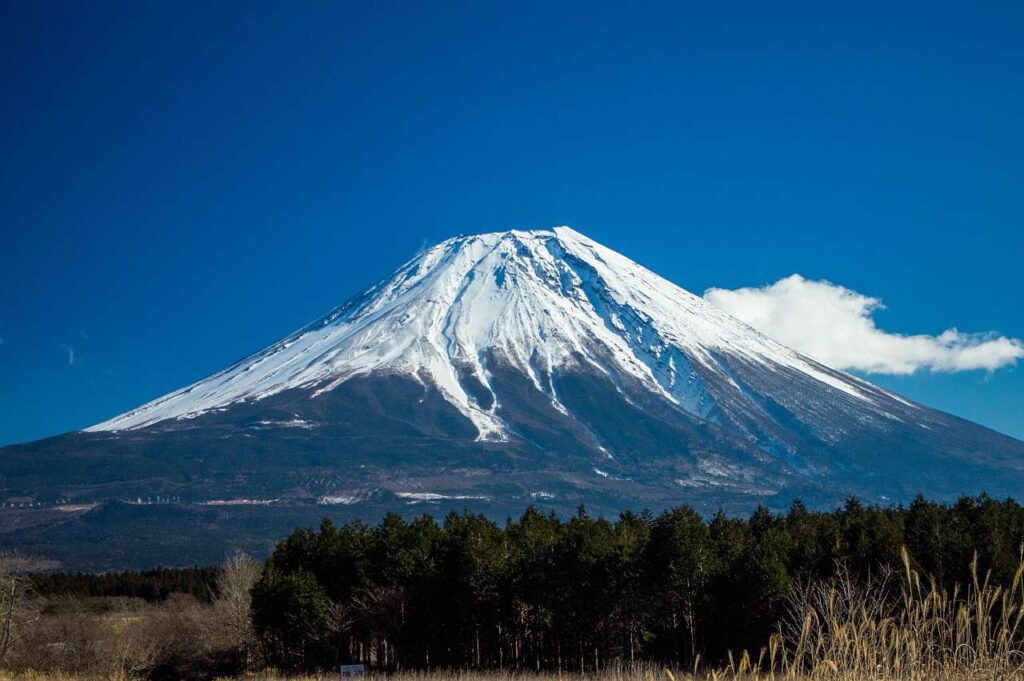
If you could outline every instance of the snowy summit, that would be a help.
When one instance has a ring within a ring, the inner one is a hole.
[[[524,372],[559,412],[566,412],[551,378],[561,369],[581,363],[609,375],[628,376],[692,414],[706,417],[714,404],[698,379],[701,372],[711,371],[742,393],[716,355],[723,353],[752,361],[792,368],[830,387],[869,402],[876,387],[868,390],[859,380],[833,372],[764,336],[703,300],[567,226],[547,230],[509,231],[451,238],[416,256],[386,280],[281,341],[204,380],[88,429],[94,431],[140,428],[169,419],[189,418],[243,401],[258,400],[291,389],[311,389],[316,397],[355,376],[382,371],[398,372],[435,386],[443,396],[476,426],[481,439],[507,439],[510,430],[497,413],[501,403],[492,386],[487,358],[498,359]],[[486,388],[491,398],[484,407],[465,386],[467,375]]]

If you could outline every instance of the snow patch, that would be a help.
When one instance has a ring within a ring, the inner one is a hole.
[[[308,429],[315,428],[317,424],[298,418],[293,418],[295,419],[280,421],[262,420],[255,422],[258,424],[257,429],[260,427],[297,428]]]
[[[491,500],[488,496],[474,495],[446,494],[430,492],[394,492],[397,497],[408,500],[408,503],[412,503],[433,502],[447,500],[479,500],[487,501]]]
[[[364,499],[362,496],[356,495],[339,495],[337,496],[324,496],[319,499],[317,503],[320,505],[353,505]]]

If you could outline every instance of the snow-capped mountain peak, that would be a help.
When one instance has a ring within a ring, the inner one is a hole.
[[[698,418],[706,417],[722,398],[707,391],[708,376],[717,376],[742,398],[743,390],[721,358],[727,356],[746,362],[795,370],[813,381],[870,404],[881,391],[854,378],[832,371],[769,339],[703,300],[567,226],[541,230],[516,230],[452,238],[422,252],[389,277],[312,324],[269,347],[201,381],[88,429],[94,431],[137,429],[170,419],[186,419],[243,402],[251,402],[294,389],[309,390],[315,399],[353,377],[374,372],[395,372],[433,386],[477,428],[480,439],[503,440],[510,432],[499,414],[501,398],[492,387],[491,366],[498,361],[522,371],[557,410],[565,412],[552,379],[560,369],[582,363],[620,382],[625,376]],[[480,385],[491,397],[480,400]]]
[[[536,503],[569,514],[584,502],[589,511],[605,514],[689,504],[703,513],[751,511],[756,504],[782,510],[796,498],[816,507],[831,506],[853,496],[875,503],[907,502],[918,492],[946,501],[966,494],[1016,495],[1024,485],[1024,443],[905,399],[814,361],[774,341],[636,263],[564,226],[546,230],[501,232],[452,238],[418,254],[387,278],[310,325],[209,377],[88,430],[0,449],[0,475],[8,497],[94,501],[173,497],[218,512],[264,504],[248,521],[272,533],[273,518],[320,517],[328,503],[331,513],[366,519],[387,512],[411,512],[424,505],[441,514],[469,506],[501,519]],[[113,527],[122,527],[125,509],[116,504],[95,514]]]

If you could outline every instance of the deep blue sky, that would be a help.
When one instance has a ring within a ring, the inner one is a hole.
[[[1024,4],[852,3],[509,3],[117,3],[7,2],[0,15],[0,445],[87,426],[203,376],[299,327],[387,273],[426,243],[473,231],[569,224],[690,289],[763,285],[793,273],[830,280],[886,301],[879,325],[901,333],[937,333],[949,327],[1024,337],[1024,39]],[[927,403],[1024,438],[1024,366],[1011,370],[871,379]]]

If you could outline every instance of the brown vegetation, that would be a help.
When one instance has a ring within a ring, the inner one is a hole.
[[[5,649],[4,667],[17,678],[148,678],[167,679],[198,678],[241,672],[254,662],[255,643],[252,633],[249,593],[260,572],[260,564],[245,555],[237,555],[226,561],[218,581],[217,597],[208,605],[187,594],[176,594],[161,603],[149,603],[137,598],[32,598],[26,578],[0,567],[0,580],[9,595],[2,602],[0,632],[7,621],[9,645]]]

